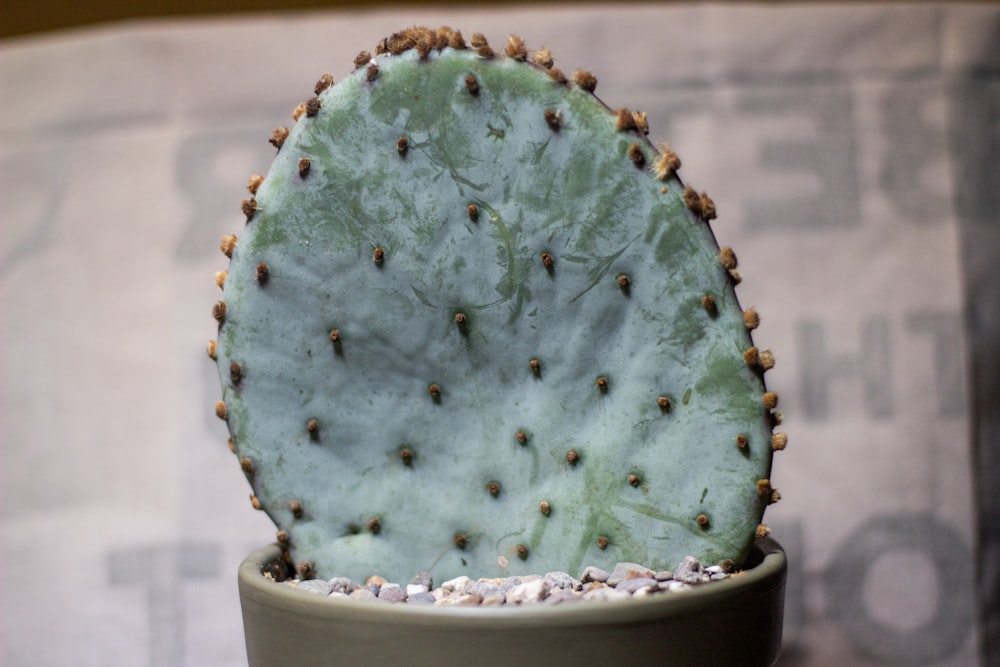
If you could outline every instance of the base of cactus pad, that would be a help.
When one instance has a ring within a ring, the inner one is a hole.
[[[364,665],[450,666],[485,665],[607,666],[612,665],[774,665],[781,647],[783,603],[787,563],[784,551],[774,540],[757,540],[742,573],[729,579],[677,593],[669,593],[640,599],[497,608],[442,608],[325,598],[280,585],[261,575],[282,558],[280,548],[273,544],[250,553],[239,567],[238,580],[250,667],[293,665],[298,667]]]

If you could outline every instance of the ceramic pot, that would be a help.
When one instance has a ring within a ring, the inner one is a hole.
[[[783,602],[787,564],[784,552],[773,539],[757,541],[743,572],[726,580],[680,592],[622,601],[598,601],[514,607],[450,608],[328,598],[291,589],[265,578],[261,573],[281,560],[278,545],[267,546],[250,553],[240,565],[238,580],[250,667],[391,666],[395,667],[502,666],[530,667],[659,665],[666,666],[739,666],[773,665],[781,647]]]

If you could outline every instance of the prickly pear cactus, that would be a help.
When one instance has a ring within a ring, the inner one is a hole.
[[[666,570],[691,553],[704,561],[741,560],[758,532],[764,507],[778,496],[769,483],[772,450],[784,447],[784,435],[772,433],[776,396],[765,389],[762,372],[773,362],[750,341],[757,315],[736,303],[736,256],[718,246],[707,222],[716,216],[712,201],[679,181],[677,155],[649,144],[644,114],[610,110],[595,97],[593,74],[559,72],[546,49],[529,54],[518,37],[495,52],[480,34],[467,43],[457,31],[412,29],[383,40],[374,56],[360,54],[354,72],[336,85],[324,74],[313,98],[298,107],[295,127],[271,135],[278,152],[266,178],[251,178],[246,229],[221,244],[231,266],[216,278],[225,291],[214,309],[220,332],[209,353],[216,359],[224,391],[216,412],[229,424],[234,449],[253,490],[252,502],[272,518],[291,559],[304,575],[367,577],[375,572],[400,582],[425,569],[437,576],[496,576],[635,561]]]

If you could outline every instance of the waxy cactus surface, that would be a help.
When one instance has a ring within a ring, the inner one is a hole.
[[[224,394],[216,410],[229,424],[234,449],[253,489],[252,501],[273,519],[292,561],[304,575],[366,577],[375,573],[400,582],[425,569],[438,579],[583,569],[628,560],[667,570],[689,553],[706,562],[743,559],[773,492],[769,482],[772,451],[784,437],[772,434],[775,396],[764,389],[763,371],[772,361],[750,341],[757,316],[737,304],[735,255],[719,248],[707,222],[716,215],[712,201],[677,180],[678,158],[649,144],[644,114],[610,110],[592,94],[597,81],[587,73],[562,75],[545,50],[528,54],[518,38],[495,50],[477,35],[466,44],[457,32],[414,29],[391,37],[337,85],[324,75],[313,98],[297,108],[294,128],[271,136],[279,151],[265,179],[251,179],[246,228],[222,243],[231,260],[214,313],[221,324],[210,353],[217,361]]]

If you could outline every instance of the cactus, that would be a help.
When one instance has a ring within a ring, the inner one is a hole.
[[[425,569],[437,577],[510,575],[634,561],[667,570],[688,554],[708,562],[745,557],[767,504],[778,496],[769,483],[772,450],[784,447],[784,434],[774,434],[776,396],[764,388],[763,373],[774,360],[751,343],[757,313],[740,309],[734,289],[738,276],[733,250],[719,248],[708,222],[716,216],[711,199],[679,181],[677,156],[648,142],[645,114],[607,108],[594,94],[596,79],[590,72],[561,73],[546,49],[529,53],[517,36],[497,51],[479,34],[466,41],[457,31],[414,28],[394,35],[355,59],[356,70],[336,85],[324,74],[311,99],[296,108],[294,129],[277,128],[270,139],[279,151],[266,177],[251,178],[244,232],[222,239],[230,270],[216,276],[224,295],[212,311],[219,323],[218,341],[209,345],[224,388],[216,413],[228,422],[232,447],[253,489],[252,502],[275,522],[288,557],[302,575],[366,577],[374,573],[402,581]]]

